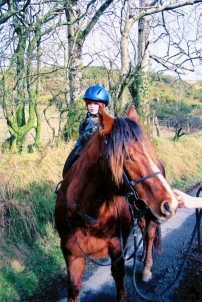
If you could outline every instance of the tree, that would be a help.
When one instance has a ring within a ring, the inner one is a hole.
[[[59,25],[60,20],[57,16],[57,10],[54,4],[50,6],[46,13],[41,14],[41,7],[40,2],[35,4],[34,7],[28,2],[22,6],[20,1],[18,5],[24,9],[19,9],[12,13],[12,6],[8,6],[7,15],[10,16],[3,28],[1,34],[3,42],[1,50],[2,54],[1,60],[2,72],[2,77],[1,82],[3,94],[2,103],[10,135],[9,141],[11,152],[17,152],[23,150],[24,146],[24,141],[27,133],[34,127],[36,131],[35,140],[35,146],[40,147],[41,143],[40,133],[41,131],[41,116],[39,110],[40,94],[41,58],[41,39]],[[52,19],[58,21],[50,25]],[[48,21],[50,27],[45,27]],[[3,5],[7,7],[6,1]]]
[[[171,70],[181,79],[182,74],[189,70],[193,71],[196,64],[201,62],[201,52],[200,45],[202,34],[202,25],[200,12],[202,0],[177,1],[173,0],[169,2],[140,0],[139,2],[130,0],[106,0],[101,2],[97,0],[81,1],[71,0],[42,2],[38,1],[34,2],[22,0],[11,4],[5,1],[1,6],[2,29],[0,34],[1,40],[1,55],[3,102],[6,116],[11,134],[12,141],[19,140],[22,147],[22,141],[28,131],[32,128],[36,129],[35,144],[40,147],[40,114],[39,110],[41,71],[47,65],[50,73],[60,72],[65,80],[60,82],[61,90],[56,92],[51,91],[53,101],[49,104],[65,104],[57,107],[64,112],[75,111],[75,104],[83,92],[83,74],[85,50],[87,50],[90,65],[100,62],[105,68],[109,82],[103,79],[101,84],[105,84],[111,93],[111,110],[114,115],[118,115],[121,107],[126,106],[132,100],[140,114],[142,120],[145,125],[149,122],[150,108],[148,88],[149,64],[155,67],[153,63],[157,64],[159,71]],[[29,119],[25,114],[26,105],[29,109]],[[131,97],[125,96],[126,89],[130,90]],[[100,41],[92,46],[93,40]],[[160,51],[158,49],[159,45],[163,45]]]
[[[106,0],[100,5],[100,1],[88,1],[83,9],[83,5],[79,5],[81,1],[65,1],[65,6],[64,6],[67,23],[68,39],[68,54],[69,64],[68,68],[69,72],[69,77],[70,97],[69,101],[74,102],[82,92],[83,85],[82,84],[83,79],[82,68],[83,64],[82,57],[83,46],[86,38],[92,30],[102,15],[114,0]]]
[[[140,0],[139,3],[139,8],[134,6],[132,2],[128,1],[128,8],[127,9],[130,13],[126,14],[124,31],[121,39],[121,43],[126,45],[131,33],[133,25],[138,21],[138,33],[137,56],[137,61],[133,64],[135,72],[133,79],[130,83],[129,88],[135,104],[144,122],[148,122],[149,109],[148,90],[148,82],[149,58],[154,60],[163,67],[162,71],[167,70],[174,71],[179,78],[184,71],[194,71],[194,62],[201,60],[200,51],[200,46],[197,42],[201,41],[201,24],[199,27],[200,14],[199,5],[202,1],[182,1],[167,3],[156,1],[149,2]],[[122,48],[122,69],[124,73],[129,70],[131,63],[128,54],[128,47]],[[152,53],[152,47],[155,51],[159,42],[163,41],[166,48],[162,53]],[[192,25],[193,19],[196,26],[198,26],[197,30],[193,30]],[[191,11],[186,8],[195,4]],[[191,27],[191,34],[188,33]]]
[[[5,61],[2,71],[3,76],[1,81],[4,92],[3,104],[8,125],[11,136],[10,140],[12,152],[22,148],[24,139],[26,135],[32,128],[36,128],[35,142],[36,146],[40,146],[40,133],[41,121],[39,109],[40,93],[41,61],[47,66],[49,62],[43,62],[45,45],[44,40],[51,39],[51,35],[59,28],[59,34],[63,35],[66,26],[68,37],[68,48],[67,46],[68,56],[64,60],[64,68],[66,76],[66,90],[63,86],[63,93],[65,97],[67,111],[72,111],[71,104],[75,102],[81,93],[82,86],[82,50],[83,44],[87,36],[97,22],[99,18],[114,0],[108,0],[100,5],[100,1],[89,1],[81,5],[79,1],[37,2],[31,3],[31,0],[25,4],[24,1],[17,2],[15,12],[13,12],[13,7],[6,2],[2,2],[2,12],[6,11],[4,20],[2,19],[3,28],[5,36],[2,31],[2,39],[3,43],[2,52],[6,44],[10,46],[10,59],[6,55],[2,57],[1,62]],[[7,36],[5,42],[6,28],[9,29],[10,35],[14,37],[13,41]],[[53,70],[58,70],[60,66],[51,60]],[[13,83],[13,89],[8,83],[13,75],[15,79]],[[25,110],[27,105],[29,108],[28,118],[26,121]],[[4,67],[8,62],[9,68]],[[12,89],[12,95],[8,92]],[[60,37],[60,43],[63,41]],[[51,56],[49,50],[49,59]]]

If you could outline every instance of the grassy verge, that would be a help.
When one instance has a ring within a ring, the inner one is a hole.
[[[61,179],[61,173],[63,165],[67,155],[72,147],[73,143],[55,149],[45,150],[40,153],[17,155],[1,155],[0,162],[0,234],[1,238],[0,253],[0,302],[30,301],[35,294],[38,288],[45,289],[50,281],[58,276],[64,276],[64,271],[65,263],[59,245],[59,239],[54,227],[54,215],[55,197],[54,190],[57,184]],[[196,136],[190,135],[181,138],[178,142],[174,142],[171,138],[158,138],[154,139],[159,159],[161,160],[165,167],[168,181],[172,187],[183,189],[187,188],[202,180],[202,167],[200,163],[202,152],[202,144],[200,135]]]
[[[200,161],[202,154],[202,133],[194,135],[188,135],[182,136],[178,142],[173,142],[173,137],[164,137],[156,139],[154,141],[159,159],[161,159],[166,171],[166,177],[171,187],[175,187],[182,190],[190,187],[200,181],[202,181],[202,165],[200,165]]]
[[[42,288],[53,278],[60,274],[64,274],[64,260],[59,245],[59,239],[54,227],[54,218],[55,196],[54,191],[56,184],[61,180],[61,167],[69,151],[70,146],[62,146],[64,148],[45,151],[37,154],[11,155],[1,155],[0,168],[0,234],[1,238],[0,253],[0,302],[17,301],[26,301],[31,297],[39,286]]]

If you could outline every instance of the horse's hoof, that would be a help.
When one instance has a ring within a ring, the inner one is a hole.
[[[151,272],[147,272],[145,273],[144,271],[142,279],[144,282],[149,282],[152,278],[152,273]]]
[[[124,302],[126,297],[121,297],[116,299],[118,300],[116,301],[120,302]]]
[[[127,296],[127,291],[125,290],[123,291],[116,295],[118,296],[116,297],[117,299],[117,301],[121,302],[125,301],[125,299]]]

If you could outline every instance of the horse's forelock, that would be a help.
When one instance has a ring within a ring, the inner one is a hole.
[[[141,140],[142,136],[142,132],[140,127],[136,122],[129,118],[117,117],[115,120],[112,133],[111,134],[111,138],[110,138],[107,150],[111,169],[113,177],[116,183],[118,184],[122,181],[123,171],[124,156],[126,155],[127,150],[126,146],[133,140],[135,139],[137,140]]]

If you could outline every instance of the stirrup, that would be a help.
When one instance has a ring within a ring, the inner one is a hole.
[[[61,180],[57,185],[54,192],[56,194],[58,194],[59,190],[59,187],[62,182]]]

